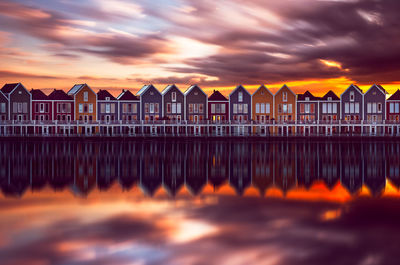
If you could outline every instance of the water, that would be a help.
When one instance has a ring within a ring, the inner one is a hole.
[[[0,142],[0,182],[2,194],[0,201],[0,264],[367,264],[398,264],[397,260],[400,216],[400,142],[302,142],[298,141],[278,142],[234,140],[218,141],[153,140],[142,142],[100,141],[64,142],[43,141]]]

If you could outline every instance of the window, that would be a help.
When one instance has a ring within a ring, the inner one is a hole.
[[[181,112],[181,103],[177,103],[177,113],[180,114]]]
[[[315,106],[314,108],[315,105],[314,104],[310,104],[310,113],[314,113],[315,111]]]
[[[349,113],[350,111],[350,105],[347,101],[345,104],[345,113]]]
[[[355,104],[354,103],[350,103],[350,113],[354,113],[355,111]]]
[[[106,97],[105,100],[109,101],[110,99],[110,97]]]
[[[237,114],[238,110],[238,104],[233,104],[233,113],[236,114]]]
[[[93,113],[93,104],[89,104],[89,113]]]
[[[189,113],[193,113],[193,104],[189,104]]]
[[[149,112],[152,113],[156,112],[155,111],[155,108],[154,103],[150,103],[150,108]]]
[[[123,113],[127,113],[128,111],[128,104],[127,103],[123,103],[122,106],[122,111]]]
[[[393,113],[394,113],[394,103],[390,103],[390,112]]]
[[[283,104],[283,113],[287,113],[287,104]]]
[[[266,113],[269,114],[270,112],[270,103],[266,103]]]
[[[377,113],[377,103],[372,103],[372,113]]]
[[[6,111],[6,103],[0,103],[0,111],[1,113],[5,113]]]
[[[79,104],[79,113],[83,113],[83,104]]]
[[[220,113],[221,111],[221,105],[219,104],[215,104],[215,111],[216,113]]]
[[[288,113],[292,113],[292,104],[288,104]]]
[[[367,113],[371,113],[372,111],[372,107],[370,102],[368,102],[367,105]]]
[[[171,103],[167,103],[167,112],[168,114],[171,113]]]
[[[22,108],[22,103],[18,103],[18,113],[22,113],[23,109],[22,110],[23,106]]]
[[[260,112],[262,113],[265,113],[265,104],[263,103],[260,104],[261,106]]]
[[[243,92],[238,92],[238,102],[243,102]]]
[[[225,113],[225,104],[221,104],[221,113]]]
[[[359,103],[357,103],[359,102],[355,103],[355,113],[359,113]]]
[[[172,103],[172,113],[175,114],[176,114],[176,106],[177,104],[176,103]]]
[[[287,92],[282,92],[282,98],[283,102],[287,102]]]
[[[217,104],[211,104],[211,113],[214,114],[215,112],[215,105]]]
[[[260,104],[258,103],[256,103],[256,108],[255,112],[258,113],[260,113]]]
[[[243,104],[243,113],[247,114],[248,112],[248,104]]]
[[[84,93],[84,101],[87,102],[88,100],[88,93],[86,90]]]
[[[395,106],[395,113],[399,113],[399,103],[396,103]]]
[[[199,113],[202,114],[203,112],[203,104],[198,104],[199,106]]]
[[[243,113],[243,104],[238,104],[238,113]]]
[[[325,114],[327,113],[327,103],[323,103],[322,106],[322,113]]]
[[[333,109],[332,107],[332,113],[337,113],[337,105],[338,104],[334,103],[332,105]]]
[[[327,106],[327,113],[330,114],[332,113],[332,103],[328,103]]]
[[[40,112],[43,113],[44,111],[44,103],[41,103],[39,104],[40,108]]]
[[[377,104],[378,113],[382,113],[382,104],[380,103]]]
[[[282,104],[278,104],[278,113],[282,113]]]
[[[350,101],[354,101],[354,91],[351,91],[350,94]]]
[[[132,113],[137,113],[137,104],[133,103],[135,104],[130,104],[132,111]]]
[[[332,100],[332,97],[327,97],[327,100],[330,101]]]
[[[105,103],[105,112],[107,113],[111,113],[111,104],[107,103],[106,105]]]
[[[176,92],[172,92],[171,94],[171,98],[172,102],[176,102]]]

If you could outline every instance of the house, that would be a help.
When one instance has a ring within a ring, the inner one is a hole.
[[[307,91],[305,93],[297,95],[297,121],[301,122],[302,123],[313,123],[318,120],[319,102],[320,98],[319,97],[315,97],[311,92]]]
[[[192,123],[198,123],[207,119],[207,101],[208,97],[199,86],[195,85],[191,85],[184,93],[185,99],[185,121]]]
[[[224,121],[228,121],[229,119],[229,100],[218,91],[214,90],[213,94],[210,95],[208,99],[208,118],[213,122],[220,123],[218,122]]]
[[[258,123],[262,124],[272,119],[273,115],[273,109],[274,111],[273,105],[274,97],[272,93],[263,85],[262,85],[253,93],[252,98],[252,119]]]
[[[162,116],[162,96],[160,92],[151,84],[150,85],[146,85],[141,88],[136,95],[140,97],[140,106],[141,120],[146,121],[152,121],[159,120]]]
[[[319,120],[325,122],[335,121],[340,119],[340,98],[331,90],[323,96],[320,100],[319,109],[318,111],[319,115]]]
[[[52,102],[49,100],[47,95],[42,91],[38,89],[32,89],[30,92],[32,96],[32,120],[41,121],[46,121],[53,120],[52,109]]]
[[[364,116],[364,120],[370,122],[381,122],[386,119],[386,97],[387,91],[380,85],[374,84],[364,95],[364,101],[363,108]]]
[[[9,120],[16,120],[20,121],[27,120],[31,120],[31,95],[27,89],[20,83],[14,83],[12,84],[5,84],[1,90],[3,94],[7,97],[9,104]]]
[[[91,122],[97,120],[97,94],[86,84],[76,84],[66,93],[74,98],[75,105],[75,109],[74,111],[75,115],[75,119],[85,123]]]
[[[399,88],[396,92],[387,99],[386,108],[387,116],[387,120],[392,121],[399,122],[400,120],[400,92]]]
[[[363,93],[361,89],[357,86],[353,84],[352,84],[342,93],[340,97],[341,101],[341,119],[347,121],[358,121],[362,120],[363,116]]]
[[[3,93],[0,89],[0,122],[2,121],[9,120],[9,101],[7,96],[3,94]]]
[[[163,117],[173,121],[174,122],[180,122],[184,117],[184,101],[185,97],[183,93],[178,89],[176,85],[172,84],[174,85],[169,85],[162,91],[163,107]]]
[[[124,122],[128,122],[140,120],[140,99],[129,91],[124,89],[121,93],[117,98],[119,103],[119,120]]]
[[[118,120],[118,100],[106,90],[102,90],[100,89],[97,93],[97,108],[98,112],[97,116],[100,121],[107,123],[113,122],[117,120]]]
[[[51,119],[56,120],[59,122],[69,122],[73,120],[74,120],[74,100],[72,96],[68,95],[62,90],[55,89],[48,95],[48,99],[52,101],[53,118]]]
[[[296,116],[296,94],[286,85],[284,85],[277,92],[274,96],[274,117],[277,122],[279,122],[294,121]]]
[[[239,122],[239,123],[252,121],[251,120],[251,94],[241,85],[239,85],[231,92],[229,96],[230,108],[230,120]]]

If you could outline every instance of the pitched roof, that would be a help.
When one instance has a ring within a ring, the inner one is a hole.
[[[324,100],[328,100],[328,97],[331,97],[333,101],[334,100],[340,100],[340,98],[331,90],[325,94],[321,99]]]
[[[138,100],[140,99],[128,90],[124,90],[124,88],[121,93],[117,98],[119,100],[129,100],[127,101],[134,100]]]
[[[117,99],[106,90],[102,90],[100,89],[97,94],[98,100],[106,100],[106,99],[108,96],[110,100],[115,100]]]
[[[366,93],[368,93],[371,89],[375,87],[379,89],[377,90],[380,90],[383,94],[387,95],[385,94],[388,94],[386,90],[380,85],[375,84],[371,86]]]
[[[73,100],[72,96],[68,95],[67,94],[64,90],[60,90],[54,89],[53,92],[52,92],[48,95],[48,99],[53,100]]]
[[[0,97],[2,97],[6,99],[8,102],[8,98],[1,90],[0,88]]]
[[[282,89],[286,88],[295,96],[297,95],[285,84],[275,93],[275,97]]]
[[[67,94],[70,95],[76,94],[85,84],[75,84],[68,92]]]
[[[5,84],[2,88],[1,91],[5,94],[7,94],[11,92],[18,84],[19,86],[19,83],[13,83],[9,84]]]
[[[48,96],[42,91],[39,89],[31,89],[30,94],[31,92],[32,98],[32,100],[48,100]]]
[[[314,97],[316,96],[312,95],[312,93],[308,91],[307,91],[303,94],[297,94],[297,99],[299,100],[303,100],[303,101],[307,99],[305,98],[309,98],[309,100],[317,100],[321,99],[318,97]]]
[[[229,95],[230,96],[237,90],[240,88],[242,88],[247,94],[251,96],[251,95],[241,84],[239,85],[232,91],[231,92]]]
[[[400,100],[400,91],[399,89],[393,94],[392,93],[392,97],[391,95],[387,100]]]
[[[165,89],[160,93],[163,95],[164,95],[170,90],[173,88],[176,88],[182,95],[182,93],[175,84],[171,84],[173,85],[169,85],[165,87]]]
[[[217,90],[214,90],[213,94],[207,99],[210,101],[228,101],[228,99],[224,96]]]
[[[184,92],[184,94],[185,96],[189,94],[193,89],[197,87],[204,95],[206,95],[206,97],[208,97],[202,89],[197,85],[196,84],[191,86]]]
[[[254,90],[253,96],[257,93],[262,89],[264,89],[273,96],[272,92],[266,87],[266,86],[262,85],[255,91]]]

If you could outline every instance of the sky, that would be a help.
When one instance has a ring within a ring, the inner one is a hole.
[[[280,0],[276,1],[254,0],[161,0],[157,1],[137,0],[133,1],[117,0],[81,0],[77,1],[57,0],[1,0],[0,5],[0,83],[21,82],[28,88],[44,89],[47,93],[54,88],[69,89],[76,83],[86,83],[94,89],[108,89],[116,95],[123,89],[139,90],[144,84],[153,83],[160,91],[168,84],[176,83],[181,90],[186,90],[191,84],[199,84],[208,94],[217,88],[227,95],[238,83],[253,91],[263,83],[274,93],[285,83],[298,93],[309,90],[316,95],[322,95],[331,89],[340,95],[352,83],[360,85],[365,91],[374,83],[383,85],[390,94],[400,87],[400,23],[398,16],[400,0]]]

